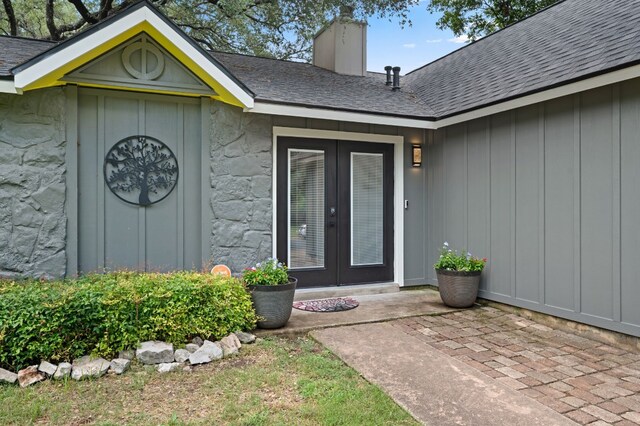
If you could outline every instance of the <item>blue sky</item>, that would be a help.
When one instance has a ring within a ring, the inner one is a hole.
[[[436,22],[440,15],[430,14],[426,9],[426,5],[419,5],[412,8],[409,16],[413,25],[401,28],[397,18],[389,22],[389,18],[368,18],[369,26],[367,36],[368,40],[367,61],[369,71],[384,72],[384,66],[389,65],[402,67],[401,73],[404,74],[449,53],[465,45],[465,38],[455,38],[452,32],[439,30],[436,26]]]

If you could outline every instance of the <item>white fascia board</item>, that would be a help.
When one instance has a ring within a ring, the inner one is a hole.
[[[381,115],[332,110],[330,109],[314,108],[277,104],[258,102],[255,103],[253,108],[245,108],[245,112],[285,116],[289,116],[320,119],[351,122],[365,123],[424,129],[434,129],[434,122],[425,120],[396,117]]]
[[[0,80],[0,93],[20,94],[16,88],[13,80]]]
[[[323,119],[341,121],[388,125],[413,128],[431,129],[435,130],[456,124],[519,108],[582,92],[636,78],[640,78],[640,64],[597,76],[501,103],[435,121],[400,118],[373,114],[355,113],[317,108],[311,108],[256,102],[254,109],[245,109],[245,111],[267,114]]]
[[[223,86],[247,108],[251,108],[255,105],[253,98],[206,57],[152,11],[144,7],[121,18],[109,25],[53,54],[46,57],[14,75],[15,88],[22,89],[56,69],[100,46],[110,39],[146,21],[152,26],[171,40],[174,45],[188,56],[212,77]]]
[[[597,76],[533,94],[494,105],[436,121],[436,128],[440,128],[503,112],[510,110],[543,102],[613,84],[640,77],[640,65],[635,65],[630,67]]]

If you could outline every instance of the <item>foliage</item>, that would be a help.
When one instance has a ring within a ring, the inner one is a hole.
[[[136,346],[140,341],[161,340],[181,345],[195,336],[216,339],[239,329],[252,329],[256,322],[249,295],[242,284],[236,279],[189,272],[178,272],[169,274],[120,272],[101,275],[88,275],[73,281],[41,282],[34,281],[18,282],[0,282],[0,367],[16,370],[44,359],[55,362],[68,360],[91,353],[111,357],[120,350]]]
[[[242,279],[246,285],[265,285],[272,286],[285,284],[289,283],[289,279],[286,265],[274,258],[260,263],[257,263],[255,267],[249,268],[243,271]]]
[[[326,0],[322,1],[292,0],[150,0],[155,4],[184,30],[208,49],[276,57],[282,59],[309,59],[312,39],[316,31],[344,8],[353,8],[355,19],[363,19],[368,16],[397,17],[402,25],[410,23],[407,15],[409,7],[418,4],[420,0]],[[68,37],[92,24],[97,23],[138,0],[71,0],[65,1],[43,0],[3,0],[4,7],[0,7],[0,33],[61,40]]]
[[[440,252],[440,256],[437,262],[434,266],[436,270],[440,269],[454,271],[464,271],[468,272],[475,271],[482,271],[487,261],[487,258],[478,258],[473,256],[468,252],[465,254],[449,248],[449,244],[445,242]]]
[[[457,36],[465,35],[472,41],[512,24],[529,16],[540,10],[557,2],[557,0],[430,0],[427,7],[429,11],[444,14],[437,22],[438,28],[443,29],[448,28]]]

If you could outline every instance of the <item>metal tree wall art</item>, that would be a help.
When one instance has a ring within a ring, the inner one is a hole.
[[[163,142],[148,136],[130,136],[116,143],[109,151],[106,156],[104,166],[104,179],[112,193],[125,202],[142,206],[148,206],[164,199],[171,193],[177,182],[179,173],[177,160],[172,151]]]

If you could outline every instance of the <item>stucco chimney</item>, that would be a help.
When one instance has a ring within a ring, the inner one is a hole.
[[[313,45],[313,64],[320,67],[342,74],[363,76],[367,73],[366,46],[367,23],[353,20],[353,7],[342,7],[340,15],[332,20],[330,24],[315,35]]]

